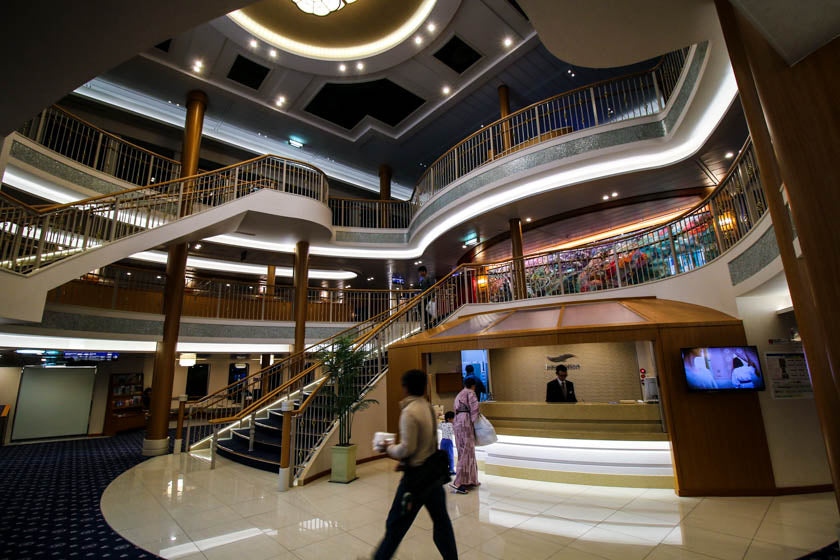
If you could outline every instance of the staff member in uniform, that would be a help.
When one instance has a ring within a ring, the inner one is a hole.
[[[573,382],[567,380],[567,367],[561,364],[555,367],[556,379],[547,383],[546,394],[546,402],[553,403],[577,403]]]

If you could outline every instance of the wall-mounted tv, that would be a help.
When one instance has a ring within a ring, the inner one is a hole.
[[[681,349],[684,371],[689,391],[696,391],[765,390],[765,384],[756,346],[739,346],[737,347],[707,347],[685,348]]]

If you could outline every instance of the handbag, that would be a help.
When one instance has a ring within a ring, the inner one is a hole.
[[[406,468],[404,475],[404,483],[406,491],[416,496],[423,496],[430,490],[448,483],[452,480],[449,469],[449,458],[447,453],[437,448],[422,464],[416,467]],[[430,406],[430,412],[432,412],[432,434],[436,433],[434,414]]]
[[[487,418],[483,415],[480,414],[474,425],[475,441],[476,439],[475,446],[484,446],[489,445],[498,441],[497,435],[493,426]]]

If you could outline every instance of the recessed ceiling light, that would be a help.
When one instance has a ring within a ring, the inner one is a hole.
[[[612,196],[613,198],[618,196],[618,193],[616,192],[612,192],[611,194],[611,198]]]
[[[302,148],[304,145],[304,143],[298,139],[294,138],[289,138],[288,143],[292,146],[296,148]]]
[[[575,73],[571,73],[571,77],[573,78],[575,77]]]
[[[422,44],[423,40],[423,39],[420,35],[416,35],[414,39],[415,44],[419,45]]]
[[[163,278],[162,277],[161,275],[157,275],[156,278],[157,279],[159,280]]]
[[[362,70],[363,70],[365,66],[364,63],[360,62],[359,61],[356,65],[356,69],[361,71]]]
[[[505,47],[509,47],[512,46],[513,42],[513,39],[510,37],[506,37],[503,42],[503,43]]]
[[[572,72],[571,68],[570,70],[569,68],[567,71],[568,74],[571,74]]]
[[[371,281],[375,278],[372,276],[371,276],[367,278],[367,281]]]
[[[527,217],[525,221],[529,223],[533,220],[531,219],[533,218]]]
[[[466,244],[462,244],[462,248],[465,249],[467,248],[467,245]]]
[[[132,272],[127,272],[126,275],[128,276],[132,276]]]
[[[269,56],[273,58],[275,58],[277,55],[277,51],[273,49],[272,48],[269,52]]]
[[[448,95],[449,94],[451,90],[449,86],[443,86],[442,91],[442,92],[444,95]]]
[[[228,283],[226,283],[226,287],[230,287],[230,284]]]
[[[200,243],[196,243],[195,245],[194,243],[194,249],[199,250],[203,247],[202,246]]]
[[[200,59],[196,59],[194,63],[195,66],[199,67],[203,67],[203,61]]]
[[[340,72],[345,72],[347,67],[346,66],[346,65],[342,63],[343,64],[339,64],[338,68]]]
[[[286,99],[284,96],[280,96],[276,99],[275,103],[278,107],[279,106],[285,103]]]
[[[734,157],[734,153],[732,152],[728,152],[725,154],[725,158],[728,159],[730,159]]]
[[[429,22],[427,26],[427,29],[430,33],[435,31],[436,30],[436,26],[435,23],[431,22]]]
[[[609,195],[603,195],[602,199],[605,200],[609,200]]]
[[[255,39],[251,39],[249,43],[250,47],[253,48],[257,48],[258,44],[258,43]]]

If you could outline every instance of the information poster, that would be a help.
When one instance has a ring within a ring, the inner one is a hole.
[[[792,352],[790,353],[765,353],[765,359],[767,367],[766,379],[771,389],[773,399],[813,398],[813,393],[804,353],[800,352]]]

